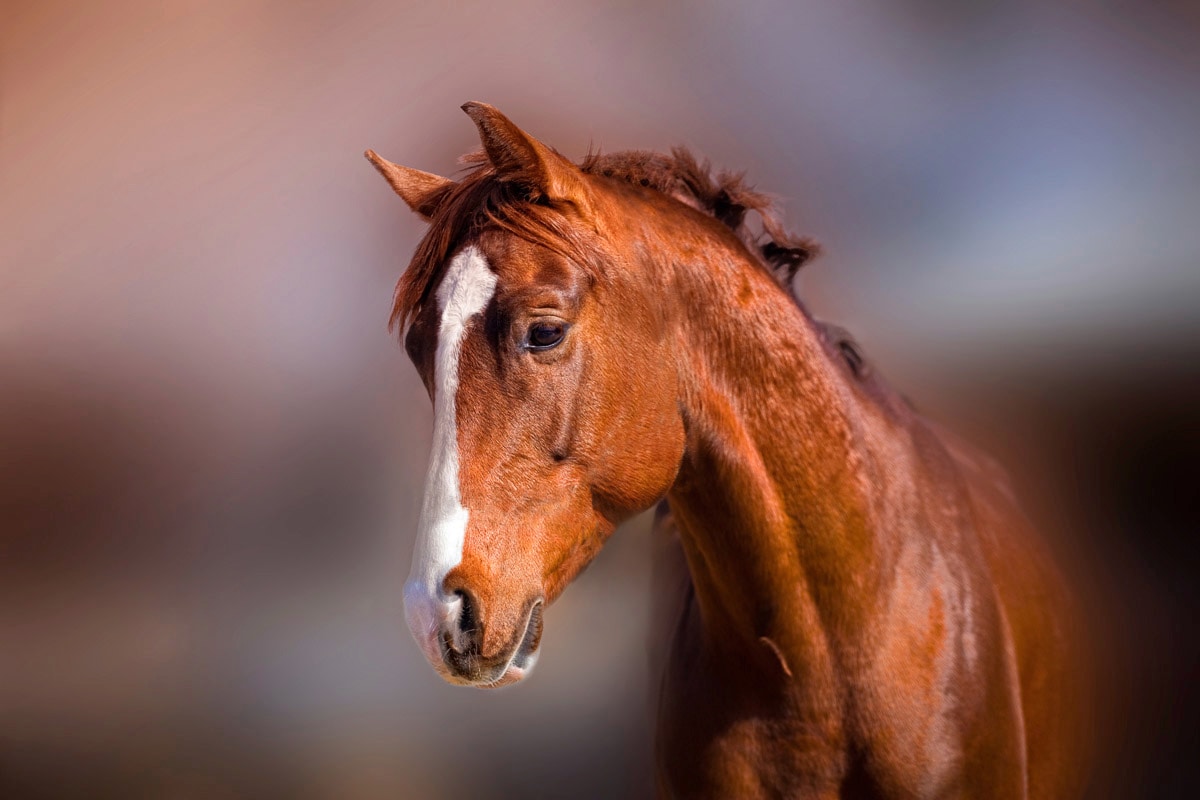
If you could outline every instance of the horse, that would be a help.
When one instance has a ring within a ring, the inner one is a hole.
[[[791,290],[793,275],[818,249],[811,240],[788,234],[769,200],[734,173],[716,173],[686,150],[592,154],[577,165],[482,102],[463,105],[483,143],[457,181],[395,164],[368,150],[365,155],[428,229],[396,288],[391,319],[433,402],[433,444],[404,604],[408,628],[436,673],[455,685],[501,688],[529,676],[538,658],[545,609],[597,554],[616,525],[658,506],[656,529],[682,571],[657,713],[656,782],[663,797],[1064,797],[1085,785],[1083,663],[1071,616],[1072,597],[1046,545],[1025,519],[1001,468],[919,414],[881,379],[847,335],[816,320]]]

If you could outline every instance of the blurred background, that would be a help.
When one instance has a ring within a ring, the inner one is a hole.
[[[4,0],[0,20],[0,796],[373,798],[649,797],[652,744],[648,520],[628,524],[548,615],[543,657],[532,681],[492,694],[443,685],[407,636],[400,605],[431,434],[431,404],[386,324],[393,287],[423,229],[360,155],[368,146],[397,162],[450,176],[477,139],[459,104],[483,99],[565,154],[687,144],[784,199],[789,225],[822,241],[827,253],[801,273],[801,293],[817,316],[848,325],[883,372],[919,405],[995,453],[1007,466],[1088,603],[1102,638],[1100,724],[1118,735],[1101,759],[1095,797],[1180,797],[1197,789],[1196,478],[1200,392],[1200,7],[1186,2],[1033,3],[873,2],[609,3],[179,2]]]

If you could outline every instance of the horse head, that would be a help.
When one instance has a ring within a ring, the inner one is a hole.
[[[631,230],[644,222],[627,211],[633,187],[590,174],[524,132],[491,106],[470,102],[463,107],[478,127],[484,149],[473,172],[456,181],[393,164],[368,151],[367,156],[411,209],[431,223],[398,287],[393,321],[404,330],[405,347],[434,403],[434,437],[405,604],[409,629],[435,670],[451,683],[492,687],[519,681],[535,666],[542,629],[542,610],[585,568],[620,521],[653,505],[673,485],[685,446],[667,310],[646,288]]]

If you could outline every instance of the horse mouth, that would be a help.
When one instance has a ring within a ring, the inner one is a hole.
[[[526,617],[526,623],[514,647],[507,650],[505,654],[485,659],[473,645],[462,651],[455,650],[448,635],[442,634],[443,661],[448,670],[447,679],[454,683],[482,688],[498,688],[518,682],[529,674],[536,662],[543,628],[543,601],[539,598],[532,605]]]
[[[514,667],[526,671],[532,668],[536,657],[542,633],[542,611],[543,605],[542,601],[537,601],[531,609],[524,634],[515,654],[509,665],[510,669]]]

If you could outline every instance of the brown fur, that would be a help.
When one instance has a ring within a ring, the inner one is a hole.
[[[561,216],[532,200],[528,187],[502,178],[483,152],[463,157],[470,170],[460,182],[439,188],[430,196],[423,196],[419,214],[434,210],[429,229],[397,286],[390,324],[402,328],[435,287],[450,256],[466,239],[491,225],[588,264],[587,249],[580,232],[563,227]],[[723,172],[713,178],[709,163],[698,161],[686,148],[676,147],[670,156],[644,151],[589,155],[580,167],[585,174],[595,174],[654,189],[713,216],[734,231],[759,258],[764,267],[773,272],[789,287],[798,269],[819,253],[819,245],[811,239],[786,233],[769,196],[747,187],[741,175]],[[746,220],[749,211],[758,213],[763,231],[756,235]]]
[[[471,510],[463,561],[447,578],[446,589],[471,593],[478,660],[456,677],[474,683],[508,682],[496,670],[530,624],[530,605],[554,600],[622,520],[666,497],[664,564],[687,562],[688,581],[666,606],[676,620],[663,681],[658,740],[659,788],[667,797],[1065,797],[1082,786],[1078,653],[1062,581],[993,468],[927,422],[884,384],[846,335],[816,322],[780,287],[775,261],[785,249],[812,253],[812,244],[784,235],[764,198],[728,174],[715,179],[687,153],[591,156],[580,169],[523,133],[492,108],[469,103],[490,160],[433,203],[432,227],[398,288],[394,323],[411,322],[405,342],[430,390],[438,311],[428,300],[449,255],[468,242],[480,248],[498,277],[497,293],[464,338],[457,398],[461,501]],[[560,347],[544,352],[523,351],[520,338],[531,323],[549,317],[571,326]],[[765,245],[744,226],[749,209],[763,214]],[[413,208],[430,206],[429,198],[400,192]]]

